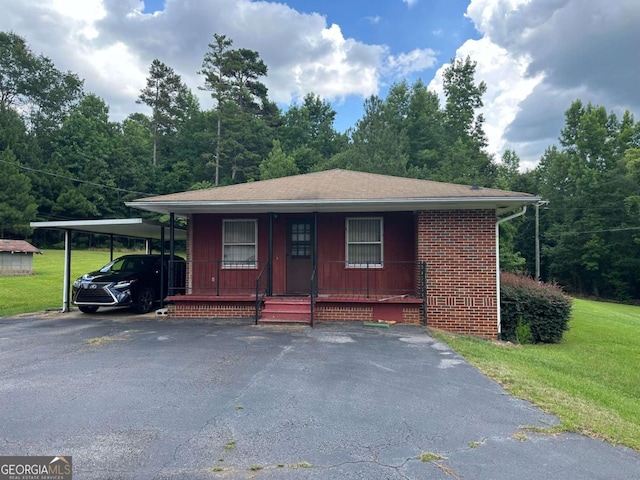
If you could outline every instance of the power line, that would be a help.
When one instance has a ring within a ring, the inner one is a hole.
[[[640,230],[640,226],[638,227],[621,227],[608,229],[596,230],[583,231],[571,232],[563,232],[566,234],[579,234],[600,233],[622,231]]]
[[[79,179],[72,177],[36,169],[22,165],[18,163],[10,162],[6,160],[0,160],[0,162],[8,164],[25,170],[50,176],[64,179],[75,182],[86,184],[93,186],[104,188],[127,193],[131,193],[144,196],[154,196],[158,194],[143,192],[135,191],[117,187],[107,185],[89,181]]]
[[[547,232],[540,235],[543,237],[549,239],[556,239],[560,237],[574,235],[586,234],[603,233],[625,231],[631,231],[640,230],[640,226],[636,227],[620,227],[605,229],[594,230],[580,231],[567,231],[555,233],[551,232]]]

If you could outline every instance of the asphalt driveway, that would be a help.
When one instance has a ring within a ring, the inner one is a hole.
[[[291,326],[263,326],[227,321],[178,321],[106,313],[91,316],[53,314],[40,317],[0,320],[0,455],[73,455],[74,479],[216,479],[269,479],[292,478],[329,479],[537,479],[550,478],[583,479],[640,478],[640,454],[579,435],[565,434],[557,436],[536,434],[522,426],[550,426],[556,419],[513,397],[419,327],[366,328],[361,325],[323,324],[314,328]]]

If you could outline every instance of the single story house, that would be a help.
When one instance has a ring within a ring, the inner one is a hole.
[[[187,218],[187,289],[185,295],[171,297],[170,315],[176,317],[255,317],[257,322],[286,321],[306,322],[338,320],[419,322],[438,328],[490,338],[499,336],[499,300],[498,229],[500,218],[535,203],[540,199],[530,194],[345,170],[336,169],[327,171],[139,199],[126,204],[130,207]]]
[[[6,276],[11,275],[28,275],[32,273],[33,257],[34,254],[43,254],[40,250],[26,241],[22,240],[0,239],[0,275]]]

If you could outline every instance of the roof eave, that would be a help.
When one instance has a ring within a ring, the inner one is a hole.
[[[393,211],[490,209],[495,211],[499,214],[505,213],[519,207],[537,202],[541,199],[536,196],[516,197],[475,197],[471,198],[457,197],[426,199],[385,199],[363,200],[281,200],[254,202],[256,201],[138,201],[126,202],[126,206],[162,214],[174,213],[180,215],[187,215],[197,213],[265,213],[270,212],[281,213],[334,212],[372,212]]]

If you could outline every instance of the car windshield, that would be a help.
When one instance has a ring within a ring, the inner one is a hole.
[[[134,257],[121,257],[106,265],[99,271],[102,273],[126,271],[127,272],[136,272],[149,270],[154,265],[156,258],[154,257],[136,256]]]

